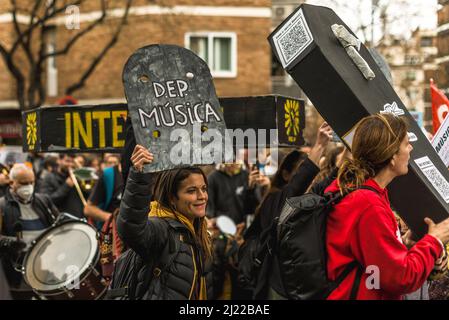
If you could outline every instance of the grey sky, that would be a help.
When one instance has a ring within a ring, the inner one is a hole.
[[[393,34],[409,36],[410,31],[418,27],[422,29],[435,29],[437,25],[437,11],[438,7],[437,0],[378,0],[382,4],[388,4],[390,12],[394,17],[395,22],[391,24],[390,29]],[[327,6],[333,8],[340,17],[355,31],[360,24],[371,24],[371,0],[308,0],[307,3]],[[376,14],[375,38],[379,37],[381,32],[378,13]],[[363,39],[363,33],[358,33],[359,38]],[[370,30],[367,34],[371,35]]]

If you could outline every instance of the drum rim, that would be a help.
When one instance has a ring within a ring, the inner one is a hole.
[[[55,293],[59,291],[64,291],[63,288],[67,288],[68,285],[72,283],[72,280],[67,280],[64,282],[59,283],[50,285],[44,284],[39,289],[32,287],[34,286],[30,283],[30,279],[34,279],[36,283],[42,284],[34,275],[31,268],[31,272],[27,272],[28,261],[32,255],[33,250],[40,241],[47,235],[56,229],[71,224],[75,225],[76,224],[86,226],[93,230],[95,234],[96,241],[92,244],[97,248],[91,252],[89,259],[91,256],[91,263],[85,266],[78,271],[75,278],[79,278],[81,283],[85,277],[84,275],[88,269],[89,270],[91,266],[94,268],[99,259],[100,253],[100,249],[98,241],[98,234],[97,230],[89,224],[85,222],[81,221],[69,220],[56,225],[53,225],[33,241],[33,245],[27,252],[24,258],[23,263],[22,271],[23,277],[26,283],[35,291],[41,293]]]
[[[74,289],[69,289],[68,290],[66,286],[64,286],[57,289],[47,290],[45,291],[32,288],[35,293],[39,296],[42,296],[51,300],[52,297],[59,296],[65,294],[66,294],[66,290],[61,289],[66,287],[67,291],[71,292],[75,290],[81,291],[82,290],[81,286],[79,289],[72,288]],[[80,284],[89,278],[92,273],[93,272],[86,272],[91,270],[91,268],[89,267],[96,268],[93,266],[89,266],[85,271],[80,278]],[[104,284],[101,285],[104,287],[98,295],[94,300],[97,300],[103,297],[105,293],[108,289],[108,285]],[[100,279],[104,279],[104,278],[100,273],[99,278]],[[68,300],[72,300],[74,298],[68,298]],[[85,300],[90,300],[88,299],[82,299]]]

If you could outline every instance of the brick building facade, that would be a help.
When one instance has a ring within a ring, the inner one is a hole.
[[[413,111],[422,116],[423,126],[429,131],[431,131],[432,121],[432,115],[429,91],[430,78],[435,77],[438,66],[434,61],[437,55],[437,44],[436,31],[432,30],[422,30],[416,29],[409,40],[399,37],[389,36],[383,38],[376,48],[385,58],[389,65],[391,71],[393,82],[393,87],[409,111]]]
[[[438,34],[437,42],[438,50],[438,56],[436,60],[439,66],[439,72],[436,74],[435,79],[437,84],[443,92],[444,91],[447,95],[449,92],[449,0],[439,0],[440,8],[438,11],[438,26],[437,30]]]
[[[122,82],[122,70],[128,58],[135,50],[146,45],[158,43],[174,44],[189,47],[209,63],[215,82],[218,96],[234,96],[268,94],[271,92],[271,53],[267,39],[271,26],[271,0],[265,0],[173,0],[134,0],[128,19],[128,23],[123,29],[118,42],[103,59],[87,82],[85,87],[73,94],[82,103],[89,102],[122,101],[124,97]],[[107,21],[84,36],[75,44],[68,54],[47,62],[46,69],[47,104],[52,104],[64,95],[66,89],[78,80],[81,74],[109,40],[124,11],[124,0],[110,0]],[[47,35],[48,46],[53,46],[53,50],[59,50],[78,30],[70,30],[66,27],[67,17],[62,15],[53,21],[54,28]],[[14,80],[5,68],[4,62],[0,58],[0,108],[15,105],[15,98]],[[8,5],[1,2],[0,7],[0,42],[7,45],[15,38],[11,16],[8,12]],[[100,15],[99,1],[88,1],[78,9],[81,31]]]

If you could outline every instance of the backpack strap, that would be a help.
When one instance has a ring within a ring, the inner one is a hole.
[[[338,276],[336,280],[329,285],[329,287],[327,296],[329,296],[335,289],[341,285],[341,284],[349,275],[354,269],[357,269],[356,277],[352,287],[351,289],[350,300],[356,300],[357,295],[360,284],[363,271],[363,267],[358,262],[354,260],[346,266],[342,273]]]
[[[369,190],[374,192],[379,195],[380,195],[379,191],[374,188],[369,186],[363,185],[356,189],[357,190],[363,189],[364,190]]]
[[[363,267],[359,262],[354,260],[353,262],[349,263],[341,274],[337,277],[336,281],[332,283],[330,287],[329,294],[337,288],[349,275],[354,269],[358,269],[357,270],[355,278],[351,291],[350,296],[350,300],[356,300],[363,272]],[[351,191],[351,192],[362,189],[363,190],[368,190],[374,192],[379,195],[381,194],[375,188],[368,186],[362,186]],[[344,197],[337,198],[337,203]],[[333,205],[336,202],[332,202]]]
[[[352,287],[350,296],[350,300],[356,300],[363,272],[363,267],[359,264],[357,268],[356,276]]]
[[[152,261],[152,266],[148,268],[143,280],[143,285],[139,287],[141,288],[140,292],[136,292],[134,299],[142,299],[149,287],[153,279],[158,278],[167,271],[170,266],[171,266],[179,251],[181,239],[180,240],[181,235],[175,231],[167,219],[160,219],[167,224],[168,236],[168,242],[164,248],[160,257],[161,257],[159,261]]]
[[[254,258],[254,263],[257,268],[259,268],[265,260],[265,259],[267,255],[268,254],[272,255],[276,244],[277,234],[277,227],[279,219],[279,217],[276,217],[272,222],[269,228],[262,233],[266,233],[269,232],[270,234],[269,240],[263,243],[263,245],[257,252],[255,259]]]
[[[168,243],[161,257],[162,258],[159,262],[153,269],[153,277],[159,277],[163,273],[170,267],[178,253],[181,240],[182,242],[182,235],[177,233],[167,220],[163,219],[167,223],[168,227]],[[165,251],[168,249],[168,252]]]

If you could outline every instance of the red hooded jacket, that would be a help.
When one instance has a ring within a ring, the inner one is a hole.
[[[426,235],[409,250],[402,242],[397,222],[391,209],[386,188],[384,190],[371,178],[364,184],[377,190],[379,194],[369,190],[358,190],[348,195],[339,203],[335,207],[328,217],[326,243],[328,255],[327,269],[330,280],[335,280],[343,271],[348,264],[355,260],[359,262],[368,273],[363,272],[357,296],[357,300],[397,300],[402,299],[402,295],[413,292],[421,287],[430,274],[437,259],[442,255],[443,249],[439,240],[432,236]],[[353,270],[349,275],[328,298],[330,300],[349,299],[352,286],[355,280],[356,270]],[[373,270],[379,270],[379,289],[373,288]],[[324,192],[337,192],[339,187],[335,180]]]

